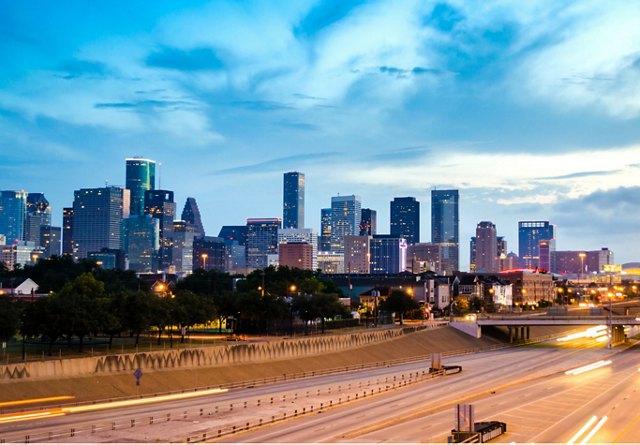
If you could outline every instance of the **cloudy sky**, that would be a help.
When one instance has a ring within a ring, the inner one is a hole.
[[[461,189],[461,269],[468,268],[468,241],[480,220],[492,220],[507,239],[509,249],[517,252],[517,220],[546,219],[558,225],[558,250],[613,248],[617,262],[640,260],[640,3],[623,1],[451,1],[399,0],[377,1],[140,1],[74,1],[56,2],[0,0],[0,188],[44,192],[54,207],[54,222],[61,224],[61,207],[71,205],[75,188],[124,184],[124,158],[139,155],[161,161],[160,187],[175,191],[180,211],[188,195],[197,198],[208,234],[217,235],[222,224],[244,224],[247,217],[282,216],[282,172],[297,170],[307,174],[307,225],[319,229],[320,210],[337,194],[360,194],[364,206],[378,210],[379,233],[389,232],[389,201],[398,196],[415,196],[422,204],[421,241],[430,241],[430,190],[435,187]]]

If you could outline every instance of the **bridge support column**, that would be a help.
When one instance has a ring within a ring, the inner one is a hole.
[[[528,326],[525,328],[526,332],[526,340],[529,340],[530,338],[530,327]]]
[[[508,326],[509,338],[509,342],[512,343],[514,342],[514,334],[512,326]]]
[[[624,326],[620,325],[613,325],[611,331],[612,338],[611,339],[611,345],[614,346],[624,343],[625,339],[624,330]]]

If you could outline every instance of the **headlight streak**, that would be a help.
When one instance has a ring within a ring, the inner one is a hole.
[[[597,421],[597,416],[593,416],[571,439],[567,442],[567,445],[573,445],[578,438],[589,428]]]
[[[587,436],[579,443],[581,444],[585,444],[592,438],[608,419],[608,418],[609,417],[605,416],[600,419],[600,420]]]
[[[587,365],[581,367],[566,371],[565,374],[568,375],[577,375],[596,369],[612,364],[612,360],[600,360],[600,361]]]

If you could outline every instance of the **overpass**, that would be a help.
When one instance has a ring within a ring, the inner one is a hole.
[[[518,315],[478,315],[475,319],[450,322],[451,326],[477,338],[481,337],[481,326],[508,327],[511,342],[530,339],[530,326],[592,326],[603,325],[610,326],[611,338],[611,346],[624,342],[624,326],[640,326],[640,316],[630,315],[614,315],[609,313],[600,315],[578,315],[574,316],[562,315],[563,316],[541,314],[528,316]]]

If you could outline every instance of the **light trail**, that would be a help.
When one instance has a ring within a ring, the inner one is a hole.
[[[57,396],[42,398],[27,399],[10,401],[6,402],[0,402],[0,407],[7,407],[21,405],[36,403],[49,402],[67,400],[75,398],[75,396],[67,395]]]
[[[558,338],[556,341],[559,342],[564,342],[586,337],[595,338],[600,337],[608,328],[604,325],[600,325],[593,327],[589,328],[584,331],[568,335],[568,336]]]
[[[600,419],[600,420],[587,436],[580,442],[580,444],[584,444],[588,442],[597,432],[603,425],[608,419],[608,418],[609,417],[605,416],[604,417]]]
[[[565,374],[568,375],[577,375],[596,369],[612,364],[612,360],[600,360],[600,361],[587,365],[581,367],[566,371]]]
[[[577,439],[593,425],[597,420],[597,416],[594,415],[591,419],[587,422],[583,426],[567,443],[567,445],[573,445]]]
[[[23,413],[0,416],[0,424],[24,421],[29,420],[63,416],[76,413],[134,406],[192,398],[224,393],[229,390],[219,388],[206,390],[152,397],[95,404],[70,407],[58,408],[54,410],[42,410]]]

